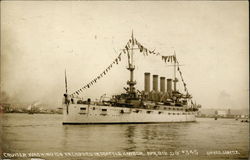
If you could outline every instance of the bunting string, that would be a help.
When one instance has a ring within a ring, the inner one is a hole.
[[[189,94],[188,91],[187,87],[185,82],[181,71],[179,67],[179,63],[175,55],[174,53],[174,55],[166,56],[161,56],[162,60],[166,63],[168,62],[172,63],[173,62],[178,64],[178,68],[177,69],[180,75],[184,88],[185,92],[188,94]],[[155,50],[152,51],[143,46],[142,44],[135,39],[133,41],[133,36],[132,39],[131,39],[128,41],[132,43],[134,41],[135,43],[138,47],[139,51],[143,53],[144,56],[148,56],[148,54],[152,54],[158,56],[162,55],[158,52],[155,52]],[[125,46],[128,48],[129,48],[129,46]]]
[[[141,44],[138,40],[133,37],[133,33],[132,36],[126,44],[124,48],[125,49],[122,49],[117,58],[115,58],[111,64],[102,72],[95,78],[87,84],[85,85],[80,89],[71,94],[70,97],[74,97],[79,95],[80,93],[89,88],[96,83],[104,76],[106,76],[109,71],[115,64],[119,64],[119,63],[121,60],[122,53],[125,54],[127,54],[129,61],[130,57],[129,51],[130,49],[134,49],[133,47],[135,44],[138,48],[140,53],[141,53],[145,56],[148,56],[149,54],[153,55],[160,56],[162,60],[166,63],[171,63],[173,62],[178,64],[178,65],[177,69],[180,75],[182,82],[184,86],[184,89],[188,95],[188,91],[182,75],[182,73],[179,67],[179,63],[175,55],[165,56],[161,56],[161,54],[159,52],[155,52],[155,48],[154,50],[150,50]]]
[[[183,82],[184,89],[188,96],[189,94],[189,93],[185,82],[181,71],[179,65],[179,63],[176,58],[177,65],[178,64],[177,70],[179,73],[181,78],[182,84]]]
[[[113,62],[102,72],[95,78],[87,84],[85,85],[80,89],[71,94],[70,97],[74,97],[79,95],[80,93],[89,88],[100,80],[103,76],[107,75],[107,74],[111,69],[114,65],[115,64],[119,64],[119,62],[120,62],[122,58],[121,59],[122,55],[122,52],[120,52],[117,58],[115,58]]]

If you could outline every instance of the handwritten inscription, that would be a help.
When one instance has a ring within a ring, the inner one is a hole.
[[[201,155],[196,149],[193,150],[187,150],[167,151],[161,151],[147,152],[57,152],[37,153],[3,153],[2,156],[5,160],[13,158],[32,158],[32,160],[44,160],[41,158],[48,157],[95,157],[114,156],[121,156],[119,157],[126,156],[194,156],[205,155],[209,156],[218,155],[239,155],[240,153],[239,151],[235,150],[221,150],[207,151],[204,153],[204,151]]]

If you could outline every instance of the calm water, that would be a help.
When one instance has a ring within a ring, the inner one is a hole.
[[[163,156],[148,155],[136,156],[129,156],[125,159],[187,159],[185,158],[194,159],[224,159],[229,158],[233,159],[248,158],[249,145],[249,123],[242,123],[233,119],[219,119],[216,121],[213,119],[197,119],[197,122],[191,123],[178,123],[156,124],[143,124],[121,125],[61,125],[62,115],[56,115],[36,114],[32,115],[24,114],[6,114],[1,116],[2,125],[1,142],[2,152],[9,153],[28,153],[32,152],[36,153],[59,152],[61,153],[70,152],[143,152],[143,154],[149,152],[173,152],[178,151],[182,154],[171,156],[167,155]],[[207,155],[209,151],[237,151],[237,154],[221,154]],[[74,159],[74,157],[55,157],[45,156],[44,159]],[[102,159],[122,159],[124,156],[101,156]],[[199,155],[185,155],[184,150],[191,150]],[[101,159],[96,157],[90,157],[78,157],[78,159]]]

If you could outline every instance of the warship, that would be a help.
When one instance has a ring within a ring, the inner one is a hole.
[[[66,92],[63,98],[63,124],[120,124],[143,123],[157,123],[180,122],[192,122],[196,121],[196,116],[201,106],[193,102],[191,94],[188,91],[180,70],[180,66],[175,53],[170,56],[163,56],[159,53],[148,49],[135,39],[132,32],[132,35],[125,47],[111,65],[95,79],[74,93],[68,95],[66,71],[65,72],[65,84]],[[108,98],[107,98],[105,94],[97,101],[93,101],[89,98],[84,99],[79,97],[80,92],[87,89],[99,80],[102,76],[106,75],[109,69],[120,61],[123,54],[128,56],[128,66],[126,69],[129,71],[130,77],[127,83],[128,87],[124,87],[125,91],[118,95],[114,95]],[[139,90],[135,88],[137,83],[134,78],[134,73],[135,67],[133,59],[134,53],[135,51],[148,55],[150,54],[161,57],[161,60],[165,61],[165,63],[174,63],[174,78],[159,77],[159,75],[152,75],[148,72],[144,72],[144,90]],[[178,70],[186,92],[182,94],[177,88],[178,81],[176,74]],[[152,91],[150,85],[152,83]],[[152,82],[150,80],[152,76]],[[158,84],[160,81],[160,87]]]

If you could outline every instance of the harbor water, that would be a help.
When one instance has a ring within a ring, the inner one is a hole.
[[[243,123],[234,119],[220,119],[216,120],[209,118],[198,118],[197,122],[187,123],[142,124],[88,125],[62,125],[62,115],[56,114],[1,114],[1,154],[2,158],[17,159],[29,159],[32,157],[39,157],[45,159],[247,159],[249,152],[249,123]]]

